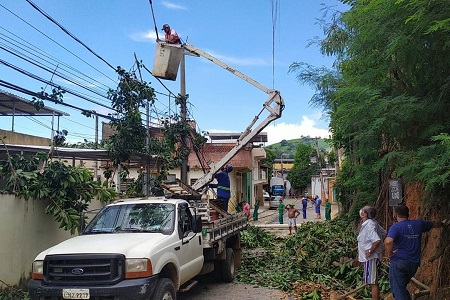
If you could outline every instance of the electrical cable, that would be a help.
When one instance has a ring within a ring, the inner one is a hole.
[[[71,51],[50,37],[22,18],[10,10],[0,3],[0,6],[28,25],[34,29],[62,48],[92,68],[109,79],[114,82],[116,82],[116,80],[112,79],[107,75],[102,72],[87,62]]]
[[[26,71],[20,68],[1,59],[0,58],[0,63],[5,65],[19,72],[32,78],[52,86],[60,89],[66,92],[83,99],[108,109],[110,110],[114,110],[114,109],[108,106],[88,98],[80,93],[67,88],[66,88],[44,79],[36,75]]]
[[[279,6],[279,0],[272,0],[272,78],[272,87],[274,90],[275,82],[275,34],[277,21]]]
[[[29,4],[48,19],[56,25],[62,30],[76,41],[86,48],[86,49],[98,58],[104,62],[111,68],[116,72],[116,68],[114,67],[102,57],[99,55],[74,35],[60,24],[54,19],[30,0],[26,0]]]
[[[42,96],[41,94],[31,91],[13,84],[6,81],[0,79],[0,86],[4,86],[5,87],[34,97],[41,98]],[[57,104],[65,106],[84,112],[88,111],[89,112],[90,110],[83,109],[73,105],[71,105],[65,102],[62,102]],[[95,114],[106,119],[110,120],[114,120],[114,118],[109,115],[106,115],[95,112]],[[45,100],[50,100],[48,101],[54,102],[55,101],[48,97],[45,97]]]
[[[103,94],[101,94],[93,89],[87,86],[85,86],[78,82],[71,79],[71,78],[67,77],[59,72],[55,71],[49,69],[44,66],[39,65],[36,63],[27,58],[23,57],[22,57],[18,54],[14,53],[11,51],[5,48],[0,44],[0,49],[2,49],[7,52],[26,61],[35,66],[40,68],[48,72],[50,72],[65,80],[89,91],[99,96],[103,97],[107,100],[107,96]]]
[[[79,76],[67,70],[64,70],[68,73],[80,79],[98,87],[103,90],[109,91],[108,86],[100,82],[78,70],[58,59],[49,54],[38,47],[28,42],[1,26],[0,28],[18,39],[15,39],[2,33],[0,33],[4,38],[0,38],[12,45],[36,57],[53,65],[55,64],[48,60],[51,60],[81,75],[81,76]],[[82,76],[88,78],[89,80],[82,79]],[[117,85],[116,81],[112,82]],[[93,81],[96,84],[92,84]],[[101,85],[104,88],[100,88]]]

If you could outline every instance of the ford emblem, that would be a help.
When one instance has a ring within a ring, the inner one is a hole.
[[[75,275],[80,275],[84,273],[84,270],[81,268],[76,268],[72,269],[71,273]]]

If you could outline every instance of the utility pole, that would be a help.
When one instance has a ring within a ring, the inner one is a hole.
[[[185,70],[185,55],[184,50],[181,57],[180,68],[180,113],[181,120],[184,126],[187,126],[187,120],[186,93]],[[187,179],[188,159],[187,155],[182,157],[181,170],[180,178],[183,183],[188,184]],[[188,148],[188,143],[186,133],[183,129],[181,137],[182,141],[182,147]]]
[[[318,137],[316,137],[315,140],[317,157],[319,169],[319,176],[321,184],[321,199],[328,199],[328,193],[326,193],[325,189],[324,180],[322,172],[322,168],[321,164],[320,153],[318,143]]]

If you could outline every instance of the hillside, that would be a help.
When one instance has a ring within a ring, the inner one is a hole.
[[[267,146],[266,147],[276,153],[276,158],[280,158],[283,152],[283,158],[292,158],[293,160],[297,147],[301,144],[306,144],[310,145],[316,149],[316,139],[309,137],[302,137],[298,139],[286,140],[282,140],[281,142]],[[331,146],[322,138],[317,139],[319,149],[323,151],[327,151]]]

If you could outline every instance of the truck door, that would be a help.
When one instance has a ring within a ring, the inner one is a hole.
[[[178,206],[178,229],[180,241],[179,248],[176,252],[180,265],[180,284],[184,283],[196,275],[201,271],[203,264],[203,247],[200,233],[194,233],[194,228],[195,220],[187,203],[183,203]]]

